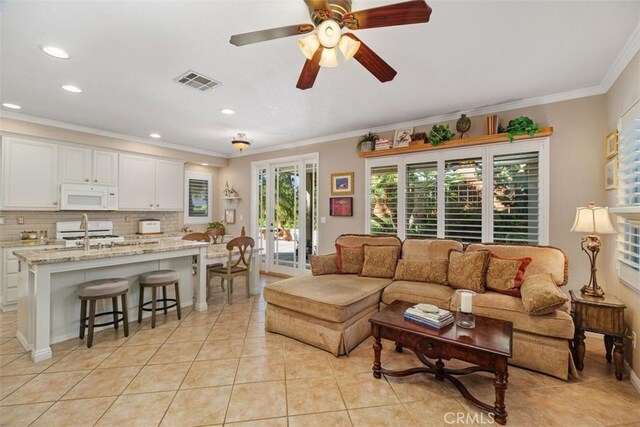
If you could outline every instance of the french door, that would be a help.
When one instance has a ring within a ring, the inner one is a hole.
[[[253,163],[253,173],[252,194],[257,203],[253,203],[252,222],[259,247],[263,249],[261,255],[261,267],[262,271],[293,275],[300,274],[309,268],[308,257],[317,252],[317,178],[318,158],[316,153],[306,156],[257,162]]]

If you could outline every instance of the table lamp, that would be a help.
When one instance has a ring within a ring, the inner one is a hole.
[[[590,279],[588,284],[582,287],[581,294],[600,298],[604,297],[604,290],[597,284],[596,269],[596,257],[600,251],[601,245],[600,238],[595,234],[615,234],[616,231],[611,222],[607,207],[596,207],[592,200],[587,207],[578,207],[576,210],[576,215],[574,223],[570,231],[584,233],[588,233],[588,235],[582,238],[581,245],[582,250],[586,253],[589,259],[591,267]]]

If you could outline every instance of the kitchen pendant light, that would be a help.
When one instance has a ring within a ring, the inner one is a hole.
[[[239,151],[242,152],[249,148],[251,144],[246,138],[246,134],[244,133],[237,133],[236,137],[235,139],[231,141],[232,145]]]

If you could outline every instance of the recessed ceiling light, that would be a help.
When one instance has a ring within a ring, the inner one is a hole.
[[[82,91],[81,89],[75,86],[71,85],[63,85],[62,88],[63,89],[69,92],[76,93],[81,93]]]
[[[17,109],[15,110],[21,109],[21,106],[17,105],[18,104],[7,103],[3,103],[2,106],[8,108],[13,109]]]
[[[157,138],[155,139],[161,138],[161,135],[157,133],[151,133],[149,136],[152,138]]]
[[[53,57],[60,59],[67,59],[70,57],[68,53],[64,50],[60,48],[54,46],[50,46],[48,45],[46,46],[42,46],[41,48],[44,52]]]
[[[205,166],[209,166],[209,164],[207,163],[202,163],[199,165]]]
[[[225,109],[221,109],[220,112],[227,115],[230,115],[235,113],[235,111],[227,108],[223,108]]]

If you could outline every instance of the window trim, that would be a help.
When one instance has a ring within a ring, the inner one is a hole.
[[[398,201],[397,206],[398,212],[397,221],[398,237],[403,240],[406,238],[406,165],[410,164],[437,161],[438,178],[438,217],[437,234],[438,238],[444,238],[444,212],[445,208],[444,179],[444,161],[473,157],[482,157],[482,183],[493,183],[493,162],[488,161],[495,155],[512,154],[535,151],[539,152],[539,245],[549,245],[549,149],[550,137],[518,140],[512,143],[501,142],[480,146],[460,147],[415,153],[374,158],[366,158],[365,164],[365,232],[370,234],[370,220],[371,168],[385,166],[398,166]],[[493,203],[483,203],[482,210],[482,242],[493,242]],[[493,200],[492,188],[483,184],[482,193],[483,200]]]

